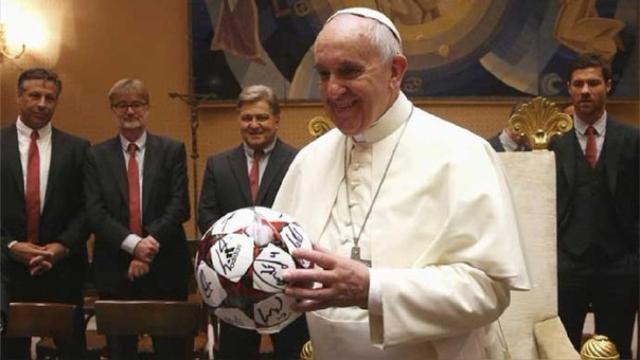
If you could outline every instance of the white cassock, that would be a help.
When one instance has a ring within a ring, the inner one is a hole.
[[[372,261],[369,308],[333,308],[306,313],[316,359],[478,359],[502,357],[501,339],[494,322],[509,304],[509,289],[525,290],[530,287],[509,187],[498,159],[488,143],[470,132],[414,107],[401,92],[393,105],[373,126],[355,140],[334,129],[301,150],[290,167],[272,208],[291,214],[307,232],[314,244],[346,257],[350,257],[354,234],[358,234],[396,143],[399,144],[359,242],[363,258]],[[349,186],[349,205],[345,187]]]

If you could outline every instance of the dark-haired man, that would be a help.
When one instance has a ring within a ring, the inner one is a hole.
[[[608,336],[616,344],[622,358],[631,358],[631,340],[635,314],[638,308],[638,273],[639,145],[640,133],[637,129],[615,121],[606,112],[606,98],[612,87],[610,65],[597,55],[585,54],[578,57],[569,68],[567,85],[573,107],[574,130],[552,141],[551,148],[556,152],[557,174],[558,262],[559,315],[576,350],[581,344],[582,330],[586,314],[590,309],[594,312],[596,332]]]
[[[57,74],[50,70],[39,68],[23,71],[18,80],[18,98],[19,116],[15,123],[1,130],[1,210],[2,252],[8,252],[8,256],[2,258],[2,273],[7,276],[9,301],[46,302],[59,302],[77,305],[74,339],[71,343],[57,340],[56,345],[62,358],[84,359],[85,342],[82,312],[82,292],[87,264],[86,242],[88,235],[85,219],[83,195],[77,191],[84,185],[82,171],[89,142],[64,132],[52,127],[51,122],[62,88],[62,84]],[[29,359],[29,338],[6,338],[2,336],[2,359]]]

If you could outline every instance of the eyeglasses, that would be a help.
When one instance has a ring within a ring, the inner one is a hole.
[[[249,122],[253,120],[255,118],[257,122],[263,122],[269,120],[271,117],[271,115],[266,113],[263,113],[259,114],[241,114],[240,116],[240,120],[244,122]]]
[[[136,112],[137,112],[143,109],[148,104],[145,102],[136,102],[128,103],[124,102],[120,102],[118,103],[110,105],[117,111],[120,112],[125,112],[129,109],[127,108],[131,108]]]

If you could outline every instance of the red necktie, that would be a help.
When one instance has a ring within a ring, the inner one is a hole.
[[[585,152],[585,157],[593,169],[596,166],[597,160],[597,150],[596,141],[595,130],[593,126],[589,126],[586,131],[587,137],[587,142]]]
[[[129,199],[129,227],[132,232],[142,237],[141,213],[140,198],[139,166],[136,158],[136,153],[138,148],[135,143],[130,143],[128,146],[129,161],[128,159],[128,177]]]
[[[264,154],[262,150],[255,150],[253,157],[253,162],[251,167],[249,176],[251,193],[252,201],[255,205],[257,198],[259,187],[259,179],[260,169],[259,164],[260,160]]]
[[[27,223],[27,241],[34,243],[39,243],[40,205],[40,161],[37,140],[39,136],[38,132],[34,130],[31,134],[31,138],[28,153],[26,201]]]

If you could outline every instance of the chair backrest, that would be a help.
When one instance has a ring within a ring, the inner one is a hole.
[[[183,349],[186,358],[192,358],[194,338],[197,334],[201,326],[202,317],[201,312],[201,305],[198,303],[182,301],[112,301],[98,300],[95,304],[95,313],[97,332],[106,335],[140,335],[184,337],[188,338]]]
[[[500,319],[511,354],[514,358],[539,358],[538,349],[534,332],[535,325],[557,317],[557,274],[556,195],[555,154],[546,150],[552,137],[571,130],[573,126],[572,117],[558,111],[556,104],[543,97],[538,97],[520,106],[509,120],[509,127],[511,131],[527,137],[534,150],[533,152],[507,152],[498,154],[509,179],[524,249],[533,288],[527,292],[512,292],[510,305]],[[562,330],[560,336],[567,337]]]
[[[556,233],[556,221],[555,158],[553,152],[545,151],[534,151],[532,152],[507,152],[498,154],[508,177],[521,234],[521,238],[532,284],[532,290],[524,292],[512,292],[510,305],[500,319],[510,352],[514,359],[531,359],[539,358],[533,333],[535,323],[557,316]]]
[[[73,336],[74,316],[76,309],[76,305],[56,303],[36,303],[14,302],[9,304],[9,311],[7,323],[6,336],[11,337],[29,337],[33,336],[58,338],[66,340],[71,340]]]
[[[192,337],[197,334],[201,326],[201,305],[197,303],[177,301],[114,301],[98,300],[95,304],[96,327],[99,333],[110,335],[130,335],[147,334],[155,336],[181,336]]]

